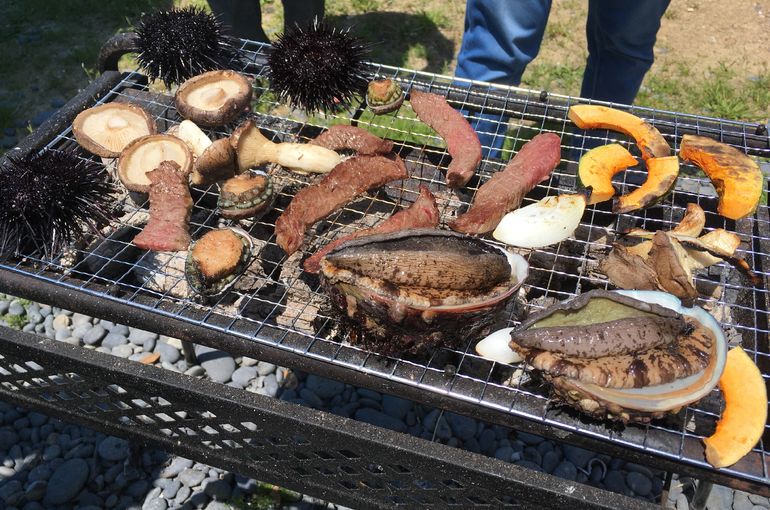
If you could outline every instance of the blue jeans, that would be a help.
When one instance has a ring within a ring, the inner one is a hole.
[[[581,97],[628,104],[632,103],[646,74],[653,62],[653,49],[662,16],[671,0],[590,0],[586,26],[588,54],[581,90]],[[455,75],[459,77],[509,85],[519,85],[525,68],[538,54],[551,6],[551,0],[467,0],[463,38]],[[498,115],[484,114],[472,123],[480,137],[483,147],[492,149],[485,156],[497,157],[503,143],[507,119]]]

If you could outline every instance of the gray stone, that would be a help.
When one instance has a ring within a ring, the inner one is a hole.
[[[512,457],[515,452],[510,446],[504,446],[498,448],[495,452],[495,458],[502,460],[506,462],[510,462]]]
[[[130,332],[128,338],[131,342],[137,345],[143,345],[147,341],[156,341],[159,334],[134,328],[129,328]]]
[[[28,416],[30,423],[33,427],[40,427],[48,420],[47,416],[40,413],[34,412],[30,412]]]
[[[180,358],[180,351],[174,347],[166,343],[158,343],[156,346],[156,351],[160,354],[160,358],[162,362],[171,363],[176,363]]]
[[[116,356],[123,358],[127,358],[133,354],[133,349],[130,345],[126,344],[122,344],[112,348],[111,353]]]
[[[484,429],[479,438],[479,445],[481,449],[481,452],[487,455],[493,455],[496,448],[497,443],[495,434],[492,429],[487,428]]]
[[[120,345],[123,345],[129,343],[126,337],[118,334],[112,333],[107,334],[102,341],[102,346],[112,349]]]
[[[754,505],[749,498],[749,496],[746,492],[736,490],[734,494],[733,505],[733,510],[753,510]]]
[[[22,492],[22,484],[17,480],[11,480],[0,485],[0,499],[7,503],[10,498],[14,495]]]
[[[196,365],[189,368],[189,369],[184,372],[184,374],[189,376],[196,377],[201,376],[205,374],[205,369],[198,365]]]
[[[677,496],[676,503],[676,510],[689,510],[689,504],[686,495],[682,493],[681,493]]]
[[[605,486],[608,490],[624,494],[628,488],[625,482],[625,478],[621,472],[615,470],[611,470],[606,474],[604,481]]]
[[[390,416],[400,420],[404,419],[408,411],[412,408],[413,404],[408,400],[388,394],[382,394],[382,410]],[[475,424],[474,429],[475,431]]]
[[[407,427],[403,422],[388,415],[374,409],[362,407],[357,410],[354,415],[355,419],[378,426],[401,432],[407,432]]]
[[[770,507],[770,503],[768,502],[768,498],[766,498],[762,496],[754,494],[749,494],[749,500],[756,505],[767,507]]]
[[[272,397],[274,397],[278,394],[279,386],[275,374],[268,374],[263,381],[263,385],[260,389],[259,393]]]
[[[254,379],[257,375],[257,371],[256,367],[248,367],[244,366],[235,370],[232,375],[232,381],[237,384],[241,387],[246,387],[252,379]]]
[[[25,314],[25,310],[22,304],[16,301],[12,301],[8,309],[7,314],[13,316],[20,316]]]
[[[12,477],[16,474],[15,470],[11,467],[3,465],[0,465],[0,480],[7,479]]]
[[[215,500],[210,501],[205,508],[205,510],[230,510],[233,508],[230,504]],[[289,508],[291,507],[286,507]]]
[[[276,365],[263,361],[259,361],[256,365],[257,374],[262,376],[266,376],[275,372],[276,370]]]
[[[5,315],[8,311],[10,304],[7,300],[0,300],[0,315]]]
[[[129,327],[125,325],[121,324],[116,324],[111,327],[105,326],[111,333],[127,337],[130,333]]]
[[[309,374],[305,382],[307,388],[323,399],[329,399],[340,393],[344,390],[344,383],[337,381],[321,377],[314,374]]]
[[[637,471],[629,471],[626,476],[626,482],[629,488],[634,491],[637,495],[646,496],[652,491],[652,480],[644,474]]]
[[[47,480],[49,479],[52,473],[51,467],[47,464],[42,464],[37,466],[30,471],[27,479],[28,481]]]
[[[558,464],[554,470],[552,474],[561,478],[571,480],[575,480],[577,476],[577,470],[575,466],[572,462],[565,460]]]
[[[147,489],[149,485],[146,479],[139,479],[130,484],[127,488],[125,492],[129,495],[135,498],[140,498],[145,496]]]
[[[733,500],[733,490],[723,486],[714,484],[706,502],[706,510],[718,510],[729,508],[731,507]]]
[[[22,508],[22,510],[47,510],[41,504],[35,501],[30,501],[25,504]]]
[[[15,431],[7,427],[2,427],[4,428],[0,428],[0,450],[9,450],[13,446],[19,441],[19,437]]]
[[[204,484],[204,491],[208,496],[217,501],[225,501],[230,497],[231,491],[231,487],[229,483],[224,480],[215,480]]]
[[[123,439],[112,436],[108,436],[101,441],[98,446],[98,453],[101,458],[111,462],[117,462],[123,460],[129,456],[129,443]]]
[[[589,461],[595,454],[589,451],[572,445],[564,444],[562,448],[565,458],[574,464],[578,468],[584,468]]]
[[[523,460],[528,460],[542,466],[542,457],[538,450],[534,447],[530,446],[524,449],[523,456]]]
[[[89,345],[94,345],[103,339],[104,339],[107,334],[107,330],[99,324],[98,325],[91,327],[82,337],[84,344]],[[76,336],[74,331],[72,336]]]
[[[300,390],[299,396],[311,407],[318,409],[323,407],[323,402],[319,396],[309,388],[305,387]]]
[[[74,326],[87,325],[91,325],[93,322],[93,318],[89,316],[82,314],[78,313],[74,313],[71,318],[73,327]]]
[[[560,455],[556,451],[552,450],[545,453],[542,457],[542,464],[543,470],[548,473],[552,473],[559,463],[560,459]]]
[[[61,328],[63,329],[55,330],[55,334],[54,336],[55,340],[59,341],[63,341],[71,337],[71,333],[69,329],[67,328]]]
[[[192,492],[191,488],[183,485],[179,490],[174,500],[173,505],[175,508],[183,505],[187,500]]]
[[[545,439],[540,436],[519,431],[517,434],[517,438],[523,442],[528,445],[537,445]]]
[[[168,480],[162,479],[157,482],[163,481],[168,482],[162,485],[158,484],[162,489],[162,496],[167,499],[171,500],[175,497],[181,486],[181,482],[177,480]]]
[[[195,348],[197,356],[201,366],[205,369],[207,375],[212,381],[222,383],[229,381],[235,369],[235,362],[233,358],[225,352],[214,349],[206,346],[196,345]]]
[[[627,471],[631,471],[640,473],[651,479],[654,477],[652,471],[648,468],[644,466],[635,463],[627,462],[623,468]]]
[[[188,469],[183,470],[178,477],[179,481],[184,485],[188,487],[195,487],[199,485],[205,478],[205,474],[201,471],[193,469]]]
[[[152,352],[155,348],[157,340],[153,339],[146,339],[142,345],[142,351],[146,353]]]
[[[48,485],[46,481],[34,481],[27,486],[25,490],[25,498],[29,501],[38,501],[42,499],[46,493]]]
[[[74,458],[61,464],[53,473],[48,483],[44,503],[50,505],[57,505],[65,503],[69,501],[79,494],[88,478],[89,472],[89,467],[87,462],[82,459]]]

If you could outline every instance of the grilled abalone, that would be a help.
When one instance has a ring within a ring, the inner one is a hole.
[[[194,291],[204,296],[213,297],[223,293],[234,284],[237,278],[246,268],[251,260],[253,245],[250,236],[243,230],[232,228],[210,230],[190,246],[185,265],[185,275],[188,283]]]
[[[481,334],[497,321],[498,315],[527,275],[528,265],[523,258],[475,238],[451,232],[431,229],[412,229],[393,233],[369,236],[348,241],[327,254],[321,261],[321,277],[323,286],[342,315],[360,331],[359,339],[366,345],[379,352],[389,354],[406,352],[419,353],[437,346],[456,347]]]
[[[678,412],[681,408],[704,397],[714,388],[724,367],[727,343],[719,325],[709,314],[699,307],[685,308],[675,296],[657,291],[610,291],[596,290],[581,295],[573,300],[558,304],[530,317],[510,332],[510,349],[543,375],[544,379],[552,383],[557,397],[595,417],[623,421],[647,422],[651,419]],[[486,338],[477,347],[478,353],[492,352]]]

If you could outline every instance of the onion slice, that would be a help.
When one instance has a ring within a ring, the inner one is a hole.
[[[558,243],[571,236],[580,223],[586,204],[586,196],[582,194],[564,194],[556,196],[549,196],[537,202],[510,212],[504,216],[492,234],[495,239],[510,245],[523,248],[538,248]]]

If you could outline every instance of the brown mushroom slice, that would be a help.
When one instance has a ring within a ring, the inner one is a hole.
[[[204,73],[196,76],[184,82],[179,88],[175,96],[175,103],[178,111],[183,117],[203,126],[218,126],[226,124],[234,120],[249,105],[252,95],[252,87],[250,82],[243,76],[232,70],[218,70]]]
[[[652,241],[653,245],[649,253],[648,264],[654,269],[661,287],[670,293],[680,298],[686,306],[691,306],[698,294],[693,282],[693,275],[689,265],[687,252],[677,239],[663,231],[656,231]]]
[[[228,179],[236,174],[235,153],[227,138],[217,140],[213,142],[195,123],[189,120],[185,120],[167,132],[181,139],[187,144],[193,154],[194,160],[191,177],[192,185],[208,185],[220,180]]]
[[[141,137],[157,133],[155,122],[152,117],[140,107],[132,104],[112,102],[87,109],[78,114],[72,124],[73,133],[78,143],[89,152],[105,158],[113,158],[118,157],[124,148],[133,141]]]
[[[622,289],[647,290],[657,290],[661,288],[656,273],[645,261],[647,254],[643,256],[631,251],[631,249],[616,243],[608,256],[599,262],[599,270],[607,276],[613,284]],[[653,244],[648,242],[650,246]]]
[[[149,192],[150,180],[145,173],[157,168],[164,161],[175,161],[186,174],[192,170],[193,156],[186,143],[180,139],[169,135],[157,134],[143,137],[133,141],[121,153],[118,165],[118,176],[126,188],[132,191],[144,193]]]

